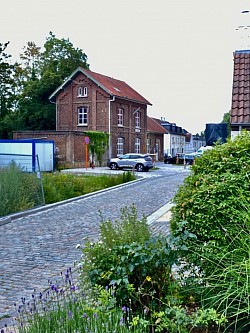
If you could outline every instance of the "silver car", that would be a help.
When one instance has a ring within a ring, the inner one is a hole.
[[[116,158],[112,158],[108,160],[107,165],[109,168],[113,170],[125,168],[131,168],[136,170],[139,172],[143,171],[147,171],[152,168],[153,168],[153,162],[151,157],[146,154],[127,153]]]

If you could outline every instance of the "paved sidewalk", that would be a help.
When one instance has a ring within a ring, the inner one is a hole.
[[[4,317],[13,316],[13,304],[20,301],[21,297],[30,299],[34,289],[38,292],[46,288],[48,279],[55,279],[76,261],[80,259],[81,253],[75,246],[82,243],[83,236],[97,238],[99,233],[100,217],[99,213],[101,210],[104,221],[109,219],[114,221],[120,218],[121,208],[132,204],[136,206],[138,217],[147,216],[152,231],[156,233],[169,231],[169,210],[171,206],[170,201],[178,188],[188,174],[188,170],[184,170],[180,168],[166,168],[142,174],[144,178],[140,180],[88,195],[72,200],[68,200],[57,205],[49,205],[36,210],[31,214],[22,214],[14,219],[5,219],[5,224],[0,225],[0,318]],[[0,320],[0,330],[5,322],[10,323],[9,319]]]

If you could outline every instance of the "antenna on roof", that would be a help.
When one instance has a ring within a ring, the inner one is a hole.
[[[235,30],[237,31],[238,38],[240,38],[240,48],[241,50],[245,50],[250,48],[250,38],[249,34],[250,27],[249,22],[250,24],[248,13],[249,15],[250,11],[248,10],[242,10],[240,20],[241,18],[241,23]],[[245,22],[243,22],[243,18],[242,14],[244,15],[244,19],[248,20]],[[243,23],[245,23],[246,24],[241,24]]]

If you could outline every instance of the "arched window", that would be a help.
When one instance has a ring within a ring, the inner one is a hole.
[[[87,87],[85,87],[79,86],[78,89],[78,95],[76,96],[81,97],[87,97],[88,91],[87,92]]]

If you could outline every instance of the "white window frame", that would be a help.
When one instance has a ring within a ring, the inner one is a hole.
[[[86,86],[85,87],[79,86],[78,89],[78,95],[76,96],[81,97],[87,97],[88,93],[88,90]]]
[[[117,117],[117,125],[121,127],[125,126],[124,125],[124,110],[122,108],[118,108],[117,115],[118,119]]]
[[[138,110],[135,114],[135,128],[140,128],[141,126],[141,114]]]
[[[78,122],[78,126],[87,126],[88,124],[88,107],[78,107],[77,110]]]
[[[151,143],[151,139],[147,138],[147,154],[150,154]]]
[[[123,155],[124,153],[124,138],[120,137],[118,137],[117,140],[117,156],[119,155]]]
[[[141,143],[141,139],[139,138],[135,138],[135,153],[140,154]]]

